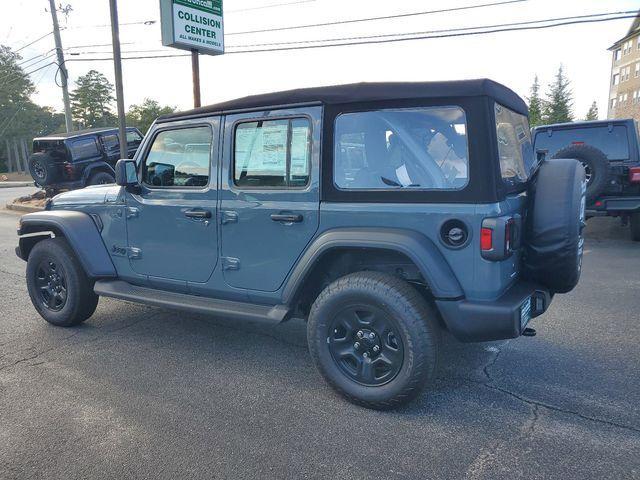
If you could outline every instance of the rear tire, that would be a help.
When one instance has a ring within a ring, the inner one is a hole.
[[[565,158],[578,160],[584,166],[587,182],[586,199],[588,204],[594,202],[601,193],[606,189],[607,185],[609,170],[609,163],[605,154],[598,149],[588,145],[571,145],[560,150],[554,155],[553,159],[558,159]]]
[[[47,153],[37,152],[32,154],[29,160],[29,170],[32,177],[37,184],[44,187],[45,186],[54,183],[56,179],[56,173],[52,158]]]
[[[97,172],[91,176],[87,184],[90,185],[94,185],[111,184],[115,183],[115,177],[111,174],[107,172]]]
[[[53,325],[65,327],[78,325],[90,317],[97,307],[98,297],[93,290],[93,282],[87,276],[74,253],[63,238],[53,238],[38,242],[31,251],[28,258],[26,271],[28,292],[34,307],[45,320]]]
[[[438,356],[439,332],[434,311],[416,289],[401,279],[378,272],[357,272],[345,276],[335,281],[323,290],[312,306],[307,327],[309,350],[316,366],[330,386],[355,404],[374,409],[391,409],[412,400],[434,378]]]
[[[630,227],[631,237],[633,241],[640,241],[640,212],[633,212],[630,217]]]

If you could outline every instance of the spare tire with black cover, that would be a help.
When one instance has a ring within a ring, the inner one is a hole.
[[[582,234],[585,223],[585,205],[586,179],[584,169],[580,163],[573,159],[552,159],[542,163],[529,193],[530,203],[527,217],[525,237],[525,271],[529,278],[544,285],[553,293],[565,293],[571,291],[577,284],[580,277],[584,242]]]
[[[53,160],[47,152],[37,152],[32,154],[29,160],[29,170],[31,175],[35,182],[42,186],[48,185],[56,181],[56,172],[55,167],[53,164]]]
[[[595,201],[600,194],[604,191],[607,186],[609,167],[609,163],[606,155],[598,149],[589,145],[579,144],[581,145],[571,145],[560,150],[552,157],[555,159],[575,159],[584,165],[587,183],[586,197],[588,203]]]

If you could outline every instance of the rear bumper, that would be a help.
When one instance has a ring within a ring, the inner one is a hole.
[[[448,329],[459,340],[465,342],[478,342],[514,338],[520,336],[529,320],[538,316],[545,312],[551,301],[552,296],[547,289],[539,285],[524,281],[519,281],[508,289],[502,296],[495,300],[490,301],[452,300],[436,300],[436,304]],[[531,298],[530,311],[530,318],[522,318],[522,306]]]
[[[640,196],[628,196],[624,197],[604,197],[598,200],[599,205],[593,204],[588,207],[587,214],[589,216],[597,216],[618,213],[631,213],[636,211],[640,211]]]

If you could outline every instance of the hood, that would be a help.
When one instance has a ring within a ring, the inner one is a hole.
[[[52,198],[51,203],[51,207],[57,207],[81,205],[102,204],[116,201],[121,191],[122,187],[117,185],[109,184],[111,185],[101,185],[89,186],[81,189],[65,192],[57,195]]]

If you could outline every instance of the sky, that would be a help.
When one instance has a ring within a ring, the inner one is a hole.
[[[583,117],[594,100],[598,103],[601,118],[606,118],[611,60],[608,48],[626,33],[633,20],[624,19],[609,22],[567,26],[550,29],[486,35],[292,51],[201,56],[202,104],[208,104],[252,94],[295,88],[367,81],[420,81],[465,79],[487,77],[502,83],[523,97],[528,96],[534,76],[538,74],[543,94],[562,63],[570,80],[575,102],[574,111],[577,118]],[[407,32],[417,32],[597,13],[640,9],[640,0],[529,0],[517,3],[470,10],[297,30],[236,35],[240,31],[406,13],[492,2],[488,0],[450,0],[446,2],[427,0],[227,0],[224,4],[225,43],[229,52],[237,45]],[[85,58],[110,57],[109,0],[55,0],[73,8],[67,16],[58,14],[71,82],[95,68],[114,82],[112,61],[75,61]],[[139,104],[146,97],[184,110],[193,107],[190,57],[161,59],[128,60],[123,63],[125,105]],[[118,0],[123,56],[177,54],[184,51],[161,46],[158,0]],[[52,30],[48,0],[13,0],[5,13],[0,16],[0,43],[17,49]],[[62,94],[55,82],[55,67],[51,66],[30,75],[37,87],[33,101],[62,111]],[[54,47],[54,36],[50,35],[19,52],[25,60],[45,53]],[[125,24],[155,20],[154,25]],[[34,64],[33,70],[49,62]],[[137,53],[141,50],[154,50],[150,53]]]

